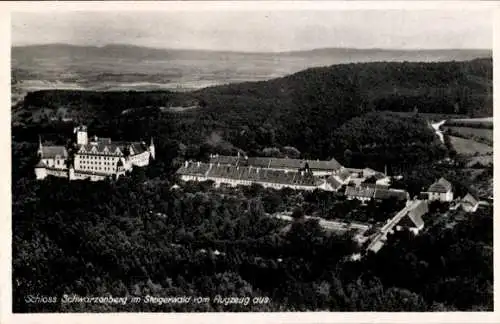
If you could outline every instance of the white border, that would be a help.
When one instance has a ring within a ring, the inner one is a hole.
[[[112,321],[123,323],[134,323],[138,321],[161,323],[170,322],[203,323],[311,323],[486,323],[500,323],[499,306],[499,298],[495,298],[494,306],[495,312],[467,313],[458,312],[440,313],[331,313],[324,312],[316,313],[185,313],[169,314],[147,313],[93,314],[12,314],[11,259],[11,183],[10,113],[10,11],[133,11],[144,10],[192,11],[249,10],[253,11],[270,10],[357,10],[376,9],[380,10],[399,9],[450,9],[471,10],[488,8],[495,12],[494,43],[494,95],[500,91],[498,80],[500,76],[498,64],[499,54],[500,3],[495,1],[413,1],[409,2],[369,1],[242,1],[238,2],[228,1],[212,1],[138,2],[125,1],[119,2],[44,2],[0,2],[0,52],[4,59],[0,62],[0,81],[2,105],[0,122],[2,128],[0,144],[4,159],[0,159],[0,169],[3,173],[3,180],[0,189],[1,206],[3,211],[0,215],[4,220],[0,227],[1,232],[0,259],[2,263],[0,281],[1,312],[0,323],[83,323],[92,322],[108,324]],[[494,156],[496,161],[499,135],[495,126]],[[495,199],[499,191],[497,187],[499,176],[495,169],[494,176]],[[494,112],[499,107],[500,99],[494,97]],[[495,229],[494,250],[497,251],[498,236]],[[500,264],[498,254],[494,251],[494,264]],[[494,277],[498,279],[498,267],[494,268]],[[497,280],[495,280],[495,297],[497,293]],[[494,229],[498,225],[495,220]]]

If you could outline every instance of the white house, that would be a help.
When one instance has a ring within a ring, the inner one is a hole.
[[[453,195],[452,186],[450,182],[443,178],[440,178],[440,179],[431,185],[428,189],[426,193],[428,194],[428,199],[432,201],[436,201],[449,202],[453,200]]]

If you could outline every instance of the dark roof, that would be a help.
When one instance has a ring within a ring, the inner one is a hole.
[[[439,180],[434,183],[429,187],[428,192],[445,193],[452,190],[452,186],[450,182],[443,178],[440,178]]]
[[[35,168],[46,168],[47,166],[41,159],[35,166]]]
[[[186,167],[186,164],[177,170],[177,174],[185,175],[202,176],[217,178],[233,179],[235,180],[274,183],[294,185],[311,186],[318,186],[320,183],[320,179],[304,172],[296,172],[292,171],[288,172],[284,171],[258,168],[250,166],[219,165],[196,162],[188,162]]]
[[[97,143],[93,144],[80,145],[79,154],[101,155],[118,156],[123,156],[125,151],[129,150],[131,155],[135,155],[143,153],[147,150],[146,144],[143,142],[114,142],[108,143],[105,141],[99,141],[98,139]]]
[[[63,146],[42,146],[42,158],[66,158],[68,157],[68,153],[65,147]]]
[[[132,142],[129,144],[133,151],[133,154],[131,155],[135,155],[143,153],[148,150],[148,147],[147,147],[145,142]]]
[[[374,188],[378,190],[389,189],[389,186],[387,185],[372,183],[368,182],[364,182],[360,184],[360,186],[365,187],[369,187]]]
[[[424,222],[421,216],[410,214],[408,213],[403,217],[397,225],[405,227],[414,227],[420,229],[424,226]]]
[[[126,148],[125,146],[114,143],[110,144],[101,143],[97,143],[96,145],[92,144],[80,145],[79,154],[84,154],[105,155],[118,156],[122,156]]]
[[[112,176],[108,173],[100,172],[95,171],[81,170],[75,170],[75,174],[95,175],[100,176]]]
[[[399,200],[407,200],[408,198],[408,194],[406,191],[402,190],[394,189],[376,188],[375,191],[374,198],[377,199],[382,199],[380,200],[386,199],[395,198]]]
[[[210,163],[235,165],[239,164],[243,166],[250,166],[263,168],[286,169],[297,169],[305,168],[306,162],[311,170],[322,170],[327,171],[340,169],[342,166],[334,159],[329,161],[311,160],[297,159],[262,157],[254,157],[214,155],[210,157]]]
[[[329,176],[326,180],[328,184],[332,186],[333,189],[337,189],[341,187],[343,184],[342,182],[338,181],[336,177],[334,176]]]
[[[185,164],[176,171],[177,174],[184,175],[201,176],[205,176],[205,175],[209,169],[209,164],[196,162],[188,162],[187,165]]]
[[[424,222],[422,217],[428,212],[428,205],[427,201],[416,201],[410,206],[408,211],[398,224],[398,225],[408,227],[415,227],[419,229],[423,228]]]
[[[376,172],[373,176],[376,180],[378,180],[386,178],[386,175],[380,172]]]

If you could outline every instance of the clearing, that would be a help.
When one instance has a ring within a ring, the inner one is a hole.
[[[458,154],[467,155],[487,155],[493,153],[493,147],[488,145],[471,140],[453,136],[449,136],[452,146],[456,150]]]

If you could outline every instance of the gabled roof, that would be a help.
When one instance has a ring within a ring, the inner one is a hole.
[[[373,176],[376,180],[380,180],[386,178],[386,175],[380,172],[376,172]]]
[[[422,217],[428,212],[428,202],[422,200],[420,201],[415,201],[408,207],[409,209],[404,217],[400,221],[398,224],[399,226],[408,227],[412,227],[416,228],[420,230],[424,227],[424,222]]]
[[[452,186],[450,182],[443,178],[440,178],[439,180],[434,183],[429,187],[428,192],[445,193],[452,190]]]
[[[327,183],[332,186],[332,188],[336,190],[337,189],[339,188],[344,184],[338,180],[335,176],[329,176],[326,180]]]
[[[414,227],[418,229],[422,229],[424,226],[424,222],[422,218],[422,217],[417,214],[413,214],[407,213],[400,221],[397,225],[405,227]]]
[[[42,158],[66,158],[68,157],[68,153],[65,147],[63,146],[42,146],[42,153],[41,151]]]
[[[35,166],[35,168],[46,168],[47,166],[41,159]]]
[[[377,199],[382,199],[380,200],[386,199],[395,198],[399,200],[404,200],[408,199],[408,194],[405,190],[391,189],[387,189],[383,188],[375,187],[375,191],[374,198]]]
[[[469,204],[473,206],[477,205],[479,203],[475,197],[474,197],[469,193],[463,198],[462,198],[461,202],[464,203]]]
[[[91,143],[84,145],[80,145],[79,154],[109,155],[114,156],[123,156],[128,149],[131,155],[137,155],[147,151],[147,145],[143,142],[113,142],[108,144],[106,141],[99,141],[93,144]]]
[[[428,211],[428,205],[427,201],[421,200],[423,201],[417,201],[419,202],[413,204],[408,212],[408,214],[412,217],[417,217],[415,218],[421,217],[427,213]]]

